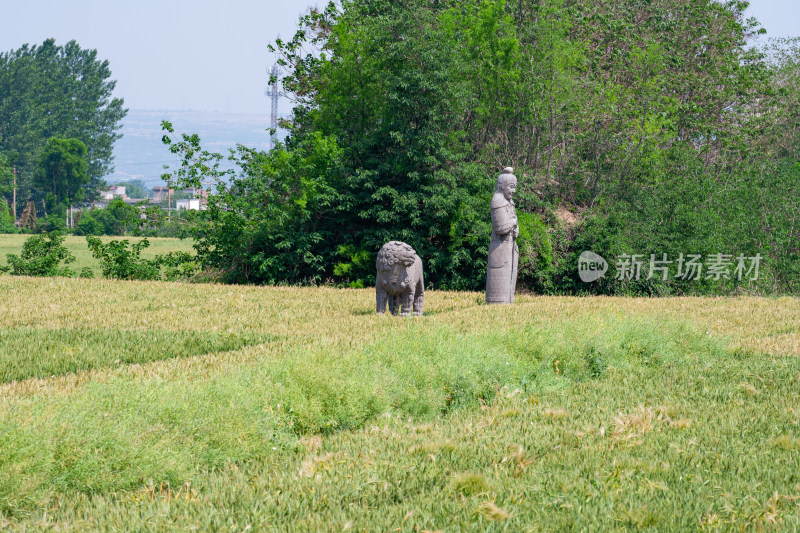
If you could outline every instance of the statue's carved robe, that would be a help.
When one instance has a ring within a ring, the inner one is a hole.
[[[514,235],[514,229],[517,225],[517,218],[513,202],[508,200],[501,193],[495,193],[492,199],[491,208],[492,231],[488,257],[488,266],[486,292],[486,302],[490,304],[495,303],[513,303],[517,276],[519,252]]]

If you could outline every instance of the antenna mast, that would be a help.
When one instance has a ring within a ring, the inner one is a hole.
[[[280,93],[278,87],[278,77],[280,73],[278,65],[274,64],[271,69],[268,69],[269,80],[269,84],[265,92],[265,95],[271,98],[271,131],[269,148],[271,149],[275,147],[276,142],[278,123],[278,100]]]

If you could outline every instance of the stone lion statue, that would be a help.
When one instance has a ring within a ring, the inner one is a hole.
[[[412,247],[405,243],[398,241],[390,241],[383,246],[378,254],[376,264],[377,271],[376,282],[376,313],[384,313],[388,302],[389,311],[395,316],[400,308],[400,316],[408,316],[413,309],[414,315],[420,316],[423,312],[424,286],[422,262]]]

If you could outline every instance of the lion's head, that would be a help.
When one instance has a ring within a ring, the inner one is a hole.
[[[377,257],[376,266],[377,270],[389,270],[394,264],[401,263],[407,267],[413,266],[415,260],[416,254],[413,248],[408,244],[398,241],[390,241],[383,246],[379,252]]]

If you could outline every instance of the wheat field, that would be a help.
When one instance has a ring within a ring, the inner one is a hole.
[[[660,299],[520,297],[513,306],[484,306],[481,293],[426,292],[423,318],[374,315],[374,291],[329,288],[259,287],[0,276],[0,528],[15,530],[445,531],[678,530],[795,530],[800,528],[800,300],[791,298],[682,298]]]

